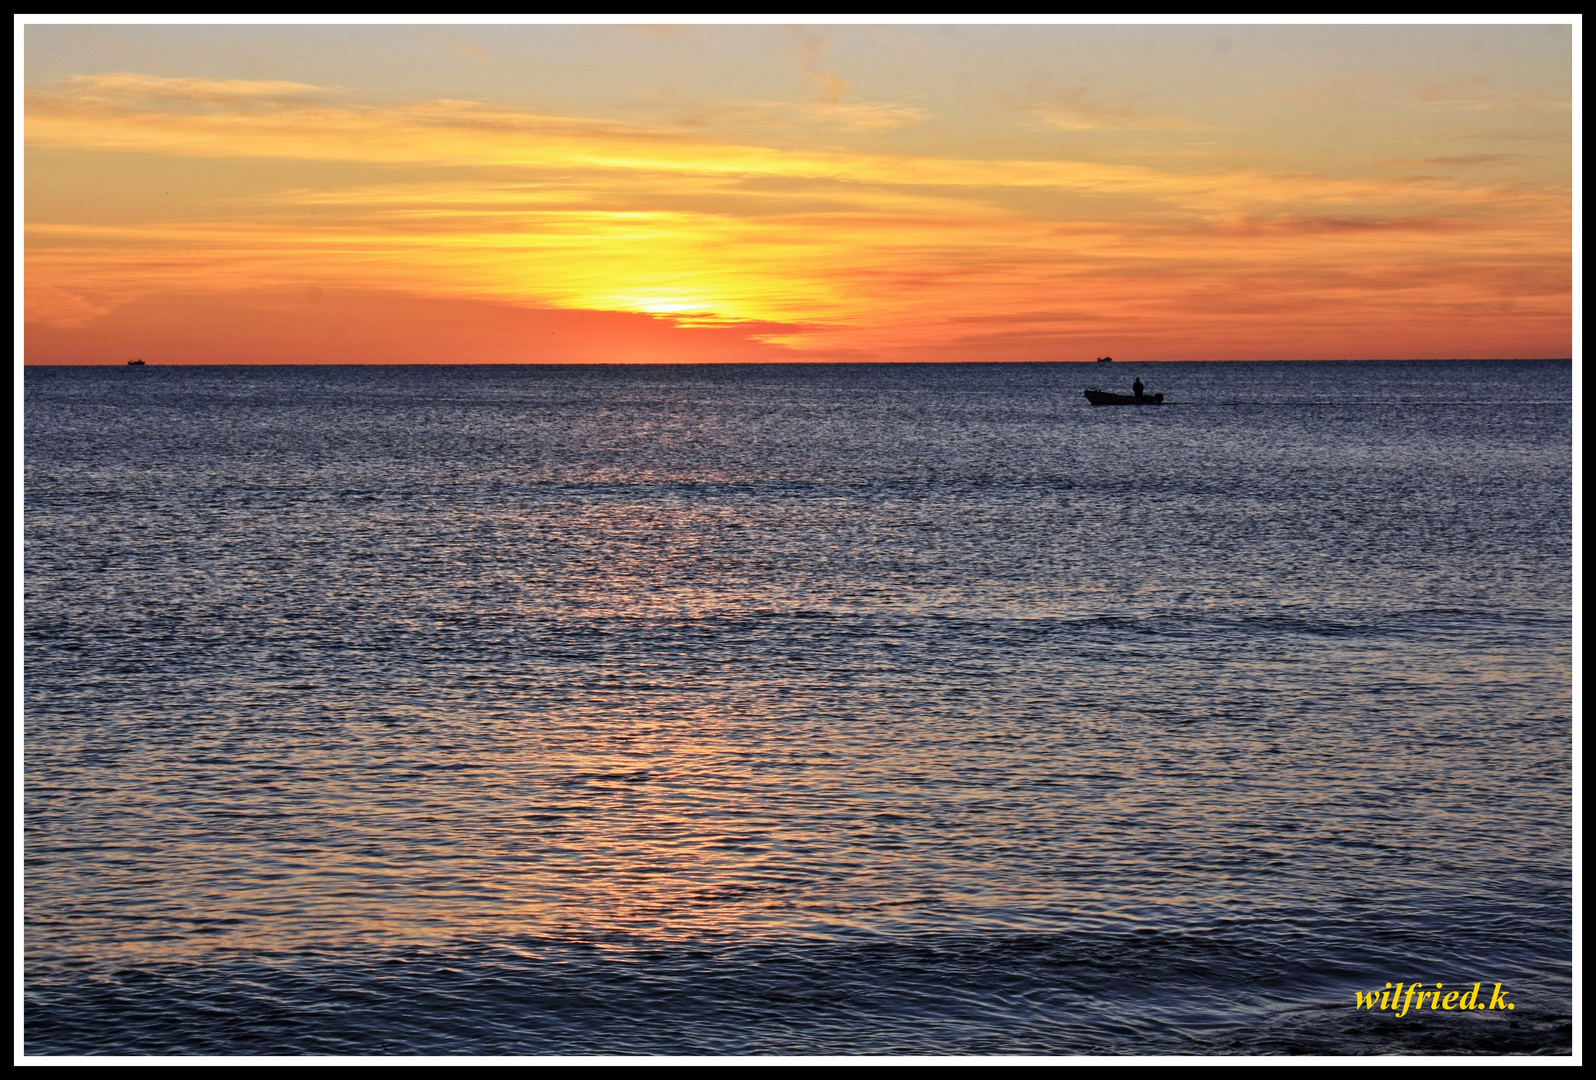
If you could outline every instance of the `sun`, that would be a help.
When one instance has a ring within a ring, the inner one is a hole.
[[[645,312],[656,315],[676,315],[701,312],[705,309],[704,301],[700,299],[692,299],[681,296],[649,296],[637,298],[626,304],[624,309]]]
[[[679,290],[639,290],[610,293],[586,298],[583,305],[605,310],[637,312],[685,325],[713,325],[742,320],[752,317],[736,303],[728,302],[724,296],[714,295],[707,291],[695,293]]]

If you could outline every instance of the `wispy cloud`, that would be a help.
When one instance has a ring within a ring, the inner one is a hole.
[[[1024,96],[1032,100],[1023,107],[1023,111],[1050,126],[1063,130],[1204,130],[1203,126],[1182,118],[1150,114],[1143,109],[1139,100],[1128,98],[1105,100],[1084,84],[1064,89],[1051,89],[1040,86],[1032,86]]]
[[[1396,164],[1426,167],[1465,167],[1481,165],[1492,165],[1510,163],[1520,160],[1520,155],[1514,155],[1495,153],[1476,153],[1474,154],[1446,155],[1400,160]]]
[[[1566,100],[1551,100],[1521,91],[1507,91],[1482,74],[1471,74],[1444,80],[1427,79],[1419,83],[1413,92],[1417,100],[1426,106],[1477,112],[1497,110],[1562,113],[1571,111],[1571,102]]]
[[[821,71],[820,67],[826,43],[825,37],[802,27],[791,27],[790,32],[799,43],[800,69],[805,77],[817,91],[825,103],[834,106],[839,104],[848,86],[848,82],[839,76]]]
[[[1076,195],[1150,200],[1155,205],[1222,217],[1262,206],[1295,202],[1358,203],[1371,207],[1416,200],[1468,203],[1534,196],[1437,180],[1333,177],[1247,168],[1166,170],[1093,161],[932,156],[787,149],[712,140],[685,129],[540,113],[479,102],[439,100],[388,106],[278,104],[270,108],[193,112],[154,108],[101,107],[96,98],[44,93],[29,95],[25,135],[32,146],[223,158],[252,157],[465,168],[576,169],[642,178],[663,173],[684,178],[787,178],[911,188],[969,188],[971,198],[985,199],[1007,189],[1043,188]]]
[[[249,80],[221,80],[181,77],[158,77],[132,73],[107,73],[95,75],[76,76],[67,81],[65,97],[85,101],[109,102],[186,103],[233,107],[252,101],[283,102],[329,93],[327,88],[289,81]]]
[[[811,128],[834,128],[856,131],[898,128],[922,122],[928,115],[924,110],[908,106],[881,102],[835,103],[827,102],[742,101],[721,103],[697,110],[686,119],[685,123],[697,127],[730,121],[752,123],[758,125],[799,125]]]

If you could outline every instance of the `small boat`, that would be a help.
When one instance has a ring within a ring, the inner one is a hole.
[[[1105,356],[1097,358],[1096,363],[1113,363],[1112,357]]]
[[[1113,393],[1094,388],[1084,390],[1084,395],[1093,406],[1111,405],[1162,405],[1164,397],[1163,393],[1139,396]]]
[[[140,367],[145,366],[145,362],[141,359],[135,359],[127,361],[127,366],[132,367]]]

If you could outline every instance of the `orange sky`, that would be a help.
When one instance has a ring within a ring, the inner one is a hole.
[[[1572,37],[1568,25],[1522,27],[228,27],[28,26],[25,31],[25,356],[30,363],[592,362],[779,360],[1020,360],[1571,356],[1572,348]]]

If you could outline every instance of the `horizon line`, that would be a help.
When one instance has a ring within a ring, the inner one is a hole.
[[[600,361],[578,362],[505,361],[476,362],[460,361],[369,362],[365,361],[338,362],[292,361],[270,363],[217,361],[204,363],[145,361],[135,364],[129,361],[42,362],[23,362],[23,369],[156,367],[187,368],[234,367],[238,368],[459,367],[497,368],[542,367],[640,368],[645,367],[732,367],[747,366],[772,367],[817,366],[991,366],[1070,365],[1094,366],[1102,361],[1092,360],[864,360],[852,359],[700,361]],[[1160,363],[1173,364],[1240,363],[1345,363],[1572,362],[1573,357],[1365,357],[1162,359],[1112,360],[1117,365]]]

